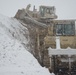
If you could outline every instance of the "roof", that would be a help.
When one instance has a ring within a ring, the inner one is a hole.
[[[55,6],[46,6],[42,5],[39,7],[49,8],[53,8]]]

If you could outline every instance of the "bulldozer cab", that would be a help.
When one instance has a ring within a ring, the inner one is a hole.
[[[55,10],[56,10],[54,6],[40,6],[39,9],[39,13],[40,11],[41,18],[45,18],[48,19],[46,18],[51,19],[56,19],[57,17],[55,14]]]

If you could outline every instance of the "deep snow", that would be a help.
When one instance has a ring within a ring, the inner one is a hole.
[[[22,26],[17,20],[13,18],[9,18],[2,15],[0,15],[0,75],[53,75],[49,73],[48,69],[41,67],[37,61],[33,56],[32,54],[27,51],[28,47],[27,48],[27,44],[29,44],[29,39],[30,41],[29,36],[29,34],[28,29]],[[25,44],[25,48],[23,45],[21,44]]]

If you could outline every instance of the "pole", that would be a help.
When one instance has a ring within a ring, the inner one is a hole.
[[[69,73],[71,70],[71,57],[69,55]]]

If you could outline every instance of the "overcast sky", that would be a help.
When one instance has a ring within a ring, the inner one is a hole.
[[[51,6],[55,6],[56,10],[56,14],[57,14],[59,19],[76,19],[76,0],[0,0],[0,14],[6,15],[7,16],[12,17],[16,14],[17,10],[23,8],[27,8],[25,7],[29,4],[31,4],[32,7],[30,8],[33,9],[34,4],[38,10],[38,7],[41,5]]]

